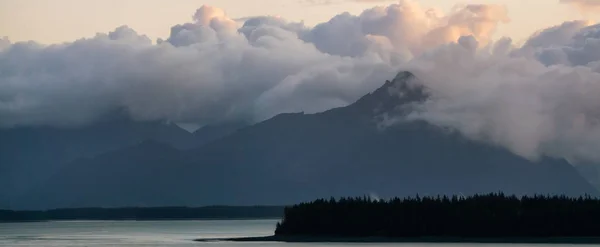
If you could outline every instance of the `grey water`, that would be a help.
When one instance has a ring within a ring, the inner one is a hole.
[[[414,244],[407,243],[389,244],[355,244],[283,243],[197,242],[192,239],[203,238],[214,238],[264,236],[272,235],[277,220],[224,220],[212,221],[206,220],[204,221],[64,221],[50,222],[8,223],[0,224],[0,246],[21,247],[25,246],[32,247],[93,247],[106,246],[117,247],[121,246],[150,247],[164,246],[169,247],[186,247],[190,246],[203,247],[226,247],[230,246],[249,247],[267,246],[278,247],[313,247],[324,246],[328,247],[347,246],[357,246],[374,247],[389,246],[412,247],[457,247],[461,246],[478,247],[498,247],[502,246],[521,247],[562,247],[570,245],[547,245],[543,244],[531,245],[513,244],[509,245],[505,244]]]

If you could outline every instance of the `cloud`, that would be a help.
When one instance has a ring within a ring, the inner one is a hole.
[[[9,41],[8,37],[0,37],[0,51],[1,51],[6,48],[10,46],[11,44],[10,39]]]
[[[584,23],[569,22],[560,26],[548,28],[531,37],[523,48],[514,48],[508,39],[500,40],[492,47],[479,47],[474,38],[466,36],[458,42],[441,46],[412,61],[405,67],[413,71],[430,92],[431,98],[423,104],[417,105],[409,117],[398,117],[395,121],[424,120],[436,125],[455,130],[473,139],[492,143],[504,147],[524,157],[535,160],[543,156],[563,157],[573,161],[600,161],[597,149],[600,145],[600,102],[600,68],[598,46],[600,39],[600,25],[586,27]],[[553,52],[558,59],[548,60],[547,52]],[[529,51],[534,47],[536,56],[531,57]]]
[[[311,29],[300,23],[291,23],[277,17],[260,17],[248,18],[241,23],[228,17],[223,10],[205,5],[196,11],[192,22],[172,26],[170,36],[155,43],[125,25],[111,32],[67,43],[46,46],[33,42],[12,44],[4,40],[0,57],[0,127],[36,125],[73,126],[91,123],[115,111],[123,111],[136,120],[163,120],[203,124],[243,119],[253,121],[263,120],[279,113],[294,111],[316,112],[349,104],[364,94],[376,88],[381,82],[395,74],[399,65],[419,53],[438,44],[453,41],[461,35],[470,34],[482,39],[488,39],[497,22],[506,17],[480,5],[467,5],[446,15],[424,9],[414,2],[404,1],[398,4],[370,9],[357,16],[343,13]]]
[[[88,38],[47,46],[32,42],[11,43],[7,38],[0,39],[0,126],[6,128],[18,126],[78,126],[92,123],[116,111],[122,111],[135,121],[163,120],[203,125],[237,120],[258,121],[286,112],[317,112],[348,104],[378,87],[402,69],[414,72],[431,93],[431,98],[415,107],[407,117],[395,117],[396,121],[423,120],[461,133],[470,138],[495,144],[532,160],[545,155],[580,160],[600,161],[597,149],[600,145],[600,52],[600,26],[585,21],[572,21],[534,33],[522,47],[516,47],[508,37],[493,41],[492,37],[499,24],[510,21],[506,9],[497,5],[458,5],[448,13],[426,8],[412,1],[401,1],[395,4],[370,8],[358,15],[343,13],[313,27],[276,17],[253,17],[233,21],[221,9],[205,6],[196,11],[191,22],[173,26],[169,36],[156,42],[126,26]]]
[[[562,23],[563,24],[535,32],[527,41],[523,47],[540,47],[544,48],[554,46],[566,45],[571,41],[574,35],[581,31],[582,28],[592,25],[593,23],[589,21],[570,21]]]
[[[454,41],[464,35],[472,35],[483,42],[489,41],[498,24],[509,21],[506,8],[496,5],[471,5],[459,6],[446,15],[433,9],[425,9],[415,2],[411,1],[402,1],[401,3],[388,6],[381,6],[369,9],[357,16],[346,13],[341,14],[324,23],[317,25],[313,30],[302,37],[305,41],[314,43],[320,50],[331,54],[353,56],[364,53],[369,49],[376,47],[380,49],[390,48],[387,53],[398,53],[413,56],[438,45]]]
[[[570,21],[558,26],[552,27],[537,33],[529,39],[522,49],[516,52],[526,55],[532,56],[537,60],[548,66],[560,64],[574,66],[583,66],[596,61],[600,58],[600,54],[596,50],[598,47],[598,41],[600,37],[600,33],[598,30],[598,25],[593,25],[593,23],[588,21]]]

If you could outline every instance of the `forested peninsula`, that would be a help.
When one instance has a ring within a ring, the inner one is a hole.
[[[600,199],[589,197],[572,198],[561,196],[508,196],[500,193],[464,197],[418,197],[400,199],[378,200],[367,197],[332,199],[321,199],[284,208],[284,218],[277,224],[274,236],[258,238],[228,239],[238,241],[275,241],[298,242],[480,242],[505,243],[509,242],[532,243],[600,243]]]

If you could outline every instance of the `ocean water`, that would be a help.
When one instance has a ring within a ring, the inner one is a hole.
[[[397,244],[353,244],[275,243],[194,242],[193,239],[202,238],[214,238],[260,236],[272,235],[277,220],[233,220],[211,221],[74,221],[52,222],[18,223],[6,223],[0,224],[0,246],[62,247],[69,247],[76,246],[80,247],[133,246],[140,247],[147,246],[186,247],[190,246],[203,247],[226,247],[230,246],[251,247],[265,246],[280,247],[313,247],[324,246],[328,247],[349,246],[381,247],[386,246],[415,247],[456,247],[460,246],[479,247],[498,247],[502,246],[521,247],[561,247],[570,245],[528,245],[514,244],[510,245],[502,244],[411,244],[407,243]]]

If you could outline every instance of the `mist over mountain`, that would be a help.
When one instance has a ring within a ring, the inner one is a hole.
[[[492,4],[469,4],[457,6],[446,13],[408,0],[375,7],[356,14],[344,12],[314,26],[288,21],[282,17],[264,16],[234,19],[217,7],[203,6],[195,11],[189,22],[172,25],[169,36],[155,41],[127,26],[64,43],[47,45],[36,42],[14,42],[0,37],[0,207],[119,206],[131,205],[278,204],[338,195],[375,194],[385,196],[399,196],[418,193],[466,194],[479,192],[534,193],[597,194],[588,182],[600,187],[600,24],[578,19],[541,29],[522,42],[515,42],[509,37],[495,38],[497,28],[510,20],[507,8]],[[599,7],[589,1],[559,1],[584,11]],[[177,126],[184,123],[201,128],[191,134]],[[380,84],[403,70],[394,80]]]
[[[573,196],[599,193],[570,164],[560,159],[544,158],[537,162],[531,162],[502,148],[467,139],[458,133],[419,121],[411,121],[386,127],[381,125],[388,115],[400,116],[407,114],[406,109],[428,98],[427,89],[419,85],[412,73],[400,73],[396,78],[350,105],[315,114],[293,113],[284,114],[242,129],[200,147],[188,150],[179,150],[159,142],[151,141],[88,159],[80,159],[70,163],[60,172],[28,195],[13,202],[15,206],[29,208],[102,206],[106,207],[129,206],[216,205],[253,205],[257,204],[280,205],[321,197],[372,194],[383,197],[416,195],[470,194],[500,191],[512,194],[564,194]]]
[[[357,14],[342,13],[314,26],[287,21],[282,17],[265,16],[237,19],[230,18],[223,9],[204,5],[195,11],[190,22],[172,26],[168,37],[154,41],[126,26],[94,36],[60,44],[45,45],[34,42],[12,42],[2,37],[0,48],[0,128],[48,126],[63,127],[88,125],[102,120],[104,115],[121,109],[133,121],[158,121],[215,125],[225,122],[259,122],[281,113],[298,112],[314,113],[348,105],[378,87],[378,83],[392,77],[399,71],[407,70],[417,74],[431,91],[432,97],[413,113],[412,118],[457,130],[468,138],[502,146],[528,159],[537,159],[544,156],[569,159],[572,163],[598,163],[600,129],[597,123],[600,86],[598,43],[600,28],[592,22],[583,20],[567,21],[560,25],[542,28],[518,46],[509,37],[495,38],[497,28],[510,20],[508,10],[499,4],[469,4],[457,6],[446,13],[409,0],[404,0],[390,5],[373,7]],[[562,1],[571,5],[591,9],[596,5],[583,1]]]

